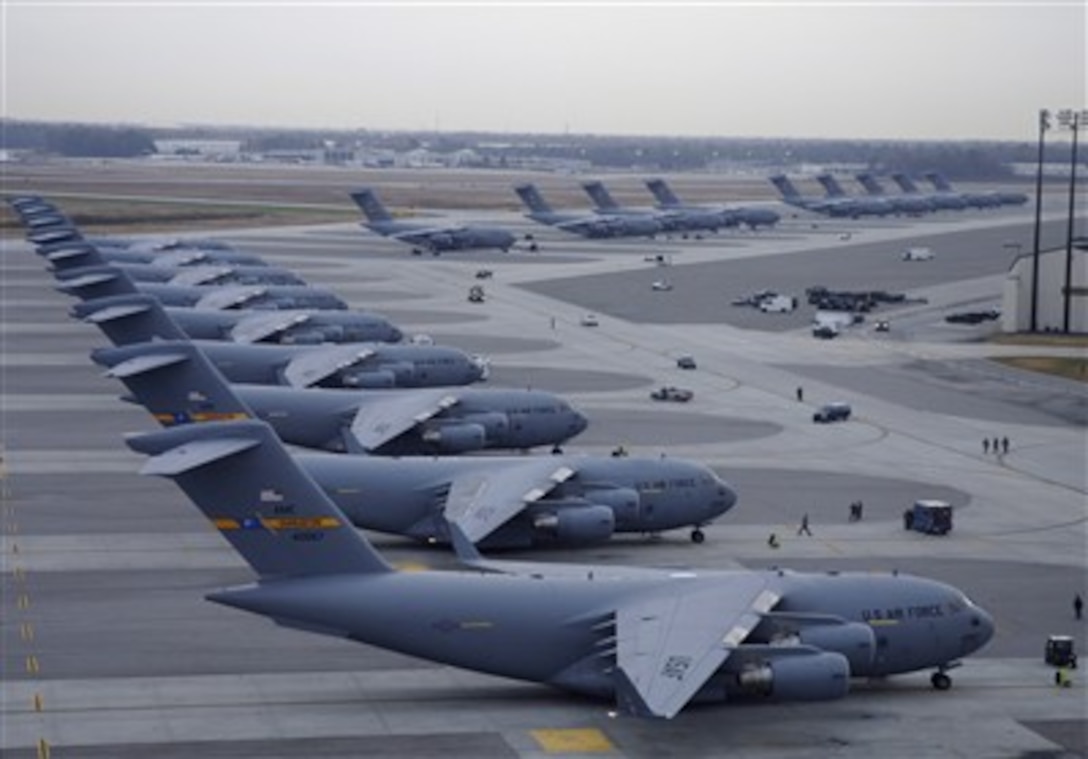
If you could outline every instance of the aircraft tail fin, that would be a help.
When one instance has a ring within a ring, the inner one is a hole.
[[[530,211],[534,213],[551,213],[553,209],[551,207],[543,197],[540,191],[533,183],[519,185],[514,188],[515,192]]]
[[[189,337],[169,315],[158,300],[152,296],[143,294],[131,294],[105,297],[76,304],[71,310],[71,315],[83,321],[97,325],[115,346],[121,346],[157,340],[185,340]]]
[[[933,185],[936,190],[943,192],[950,192],[954,191],[950,183],[943,173],[936,171],[925,172],[924,177]]]
[[[109,296],[127,294],[138,294],[139,290],[129,276],[120,268],[108,265],[96,265],[71,269],[56,273],[57,282],[56,289],[86,301]]]
[[[261,421],[247,421],[186,426],[127,438],[128,447],[150,456],[140,473],[173,479],[262,580],[316,575],[385,573],[394,571],[288,453],[271,428]]]
[[[868,193],[872,195],[884,195],[884,188],[879,184],[873,174],[866,172],[862,172],[856,175],[857,180]]]
[[[911,178],[902,172],[898,172],[891,175],[893,180],[905,193],[918,193],[919,191],[917,187]]]
[[[384,222],[388,222],[393,220],[391,216],[374,191],[369,188],[360,188],[350,194],[352,198],[367,218],[371,223]]]
[[[846,193],[833,175],[827,173],[817,175],[816,179],[824,188],[829,197],[845,197]]]
[[[769,180],[775,187],[786,201],[795,201],[800,199],[801,195],[790,179],[784,175],[780,174],[769,177]]]
[[[596,180],[584,183],[582,187],[589,196],[599,210],[606,211],[613,211],[619,209],[618,205],[602,182]]]
[[[219,371],[194,344],[184,341],[163,341],[110,348],[101,348],[92,352],[91,357],[95,363],[108,368],[107,375],[121,380],[139,402],[165,427],[194,422],[229,421],[254,417],[253,413],[235,393]]]
[[[659,178],[655,178],[646,181],[646,186],[653,195],[660,206],[664,207],[677,206],[681,206],[681,201],[664,179]]]

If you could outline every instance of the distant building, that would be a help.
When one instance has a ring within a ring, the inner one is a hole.
[[[199,139],[159,139],[154,141],[158,156],[192,157],[205,159],[222,160],[236,159],[240,156],[242,142],[237,140]]]
[[[1040,332],[1063,332],[1066,294],[1065,290],[1067,255],[1064,247],[1040,252],[1036,328]],[[1009,333],[1026,332],[1031,329],[1031,317],[1033,254],[1029,252],[1018,256],[1011,265],[1004,284],[1002,311],[1002,330]],[[1088,238],[1079,238],[1073,242],[1069,298],[1069,330],[1073,333],[1088,333]]]

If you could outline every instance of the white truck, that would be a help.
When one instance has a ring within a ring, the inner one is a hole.
[[[928,247],[907,247],[902,254],[902,260],[907,261],[920,261],[931,260],[935,257],[932,249]]]
[[[787,295],[776,294],[772,296],[764,298],[759,302],[759,309],[765,313],[789,313],[797,308],[797,298]]]

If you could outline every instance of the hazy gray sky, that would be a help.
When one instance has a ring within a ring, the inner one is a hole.
[[[1033,139],[1039,107],[1086,107],[1086,2],[844,2],[562,3],[168,2],[164,1],[0,0],[3,52],[3,115],[12,118],[154,124],[203,123],[281,126],[732,136]]]

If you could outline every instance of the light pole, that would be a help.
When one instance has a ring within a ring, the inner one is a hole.
[[[1067,110],[1058,112],[1057,120],[1060,127],[1072,129],[1072,136],[1066,249],[1063,295],[1063,332],[1067,335],[1070,331],[1070,317],[1072,294],[1072,271],[1075,207],[1078,140],[1078,130],[1088,124],[1088,111]]]
[[[1030,323],[1030,332],[1035,333],[1037,329],[1037,320],[1038,308],[1040,243],[1042,188],[1045,134],[1050,125],[1049,118],[1050,114],[1047,109],[1041,109],[1039,113],[1039,128],[1036,188],[1036,199],[1031,294]]]

